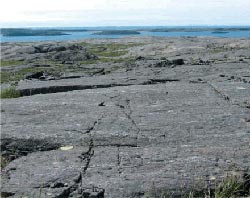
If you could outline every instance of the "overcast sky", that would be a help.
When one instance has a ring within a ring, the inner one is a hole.
[[[152,26],[156,25],[161,26],[167,25],[172,26],[195,25],[250,25],[250,0],[4,0],[1,2],[0,15],[0,23],[1,27],[38,27],[43,26],[47,27],[51,26],[55,27],[70,26],[137,26]]]

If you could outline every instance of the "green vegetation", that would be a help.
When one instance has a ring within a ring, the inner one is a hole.
[[[85,65],[84,64],[88,65],[89,64],[104,63],[110,62],[113,63],[119,63],[132,61],[135,59],[126,57],[122,58],[113,58],[103,57],[101,58],[100,58],[96,60],[91,60],[81,61],[80,64],[81,64]]]
[[[82,43],[81,44],[86,47],[89,52],[89,53],[94,54],[98,56],[110,57],[114,57],[126,55],[128,52],[128,48],[138,46],[142,44],[133,44],[135,43],[128,44],[110,43],[100,44],[96,44],[84,43],[86,42]]]
[[[87,65],[101,63],[108,63],[106,62],[114,63],[129,62],[133,61],[133,57],[126,56],[130,47],[139,46],[143,44],[128,43],[130,44],[111,43],[107,43],[95,44],[83,42],[84,43],[79,43],[88,49],[86,50],[91,54],[98,56],[98,59],[87,60],[83,61],[74,61],[74,64],[62,64],[61,61],[56,61],[44,59],[38,60],[32,64],[40,64],[49,65],[52,67],[32,67],[20,69],[16,68],[12,70],[1,70],[1,76],[0,83],[8,83],[18,81],[25,79],[26,75],[29,73],[34,73],[39,72],[46,71],[50,73],[69,72],[78,72],[91,73],[89,69],[85,70],[82,65]],[[9,66],[20,65],[25,63],[25,61],[9,60],[2,60],[2,66]]]
[[[181,198],[227,198],[250,197],[250,175],[245,173],[244,178],[239,178],[234,176],[230,177],[228,177],[220,183],[217,185],[215,185],[215,189],[205,189],[199,191],[195,190],[190,192],[181,192]],[[153,191],[149,193],[145,194],[147,198],[173,198],[174,192],[169,193],[168,191],[158,192],[154,187]]]
[[[5,83],[11,81],[10,79],[11,77],[11,73],[9,72],[2,72],[0,73],[1,79],[0,77],[1,83]]]
[[[135,59],[133,57],[129,58],[131,57],[124,57],[126,58],[122,58],[114,59],[113,62],[116,63],[122,63],[123,62],[130,63],[134,62]]]
[[[23,79],[21,76],[21,73],[25,73],[26,72],[21,70],[19,71],[11,71],[7,70],[9,71],[1,71],[0,74],[0,82],[2,83],[6,83],[12,81],[17,81]],[[1,67],[12,66],[16,66],[21,65],[25,63],[25,61],[15,60],[1,60]],[[24,68],[23,70],[25,70]]]
[[[140,34],[140,32],[132,30],[105,30],[98,32],[92,34],[94,35],[134,35],[138,34],[136,35]]]
[[[112,58],[106,57],[101,57],[98,59],[92,60],[88,60],[77,62],[79,63],[84,65],[84,64],[88,65],[89,64],[93,64],[100,63],[111,62],[114,60]]]
[[[1,67],[8,66],[16,65],[20,65],[24,63],[24,61],[14,60],[1,60],[1,65],[0,63]]]
[[[25,76],[29,73],[34,73],[39,72],[46,71],[50,72],[57,71],[59,72],[64,70],[65,69],[64,65],[55,61],[48,60],[44,59],[45,60],[39,60],[35,62],[32,63],[35,64],[40,64],[49,65],[53,65],[53,67],[33,67],[18,69],[16,68],[12,70],[8,70],[6,71],[2,70],[0,74],[1,77],[0,80],[1,83],[8,83],[12,81],[19,81],[25,79]],[[10,61],[5,61],[7,65],[8,64],[13,65],[14,63],[19,64],[19,65],[24,63],[24,61],[18,61],[16,62],[12,60],[8,60]]]
[[[2,170],[5,166],[6,168],[6,166],[8,163],[8,162],[4,157],[0,156],[0,167]]]
[[[1,83],[7,83],[13,81],[19,81],[25,78],[26,74],[31,73],[44,71],[49,69],[47,68],[40,67],[38,68],[27,68],[21,69],[17,71],[2,71],[1,74]]]
[[[17,89],[13,86],[7,89],[1,90],[1,93],[0,98],[17,98],[21,96],[21,95],[20,91],[16,90]]]
[[[102,52],[99,52],[100,55],[106,57],[114,57],[126,55],[128,52],[129,51],[125,50],[115,51],[116,50],[111,51],[107,50],[106,52],[106,50]]]
[[[217,186],[216,187],[214,192],[211,197],[218,198],[230,198],[245,197],[249,197],[250,195],[250,176],[249,174],[245,174],[243,178],[233,177],[228,177]]]
[[[1,31],[2,35],[5,36],[53,36],[64,35],[68,35],[69,32],[82,32],[89,31],[86,29],[78,28],[60,29],[40,29],[22,28],[2,28]]]
[[[1,30],[1,34],[4,36],[9,36],[7,37],[14,36],[53,36],[64,35],[68,35],[67,33],[63,32],[61,31],[63,30],[49,29],[38,29],[20,28],[2,28]]]
[[[83,42],[82,45],[86,47],[89,53],[98,56],[98,59],[94,60],[91,60],[81,61],[81,64],[90,64],[103,63],[107,62],[118,63],[125,62],[133,60],[133,57],[125,57],[129,51],[128,50],[129,48],[142,45],[143,44],[137,44],[133,43],[129,44],[109,43],[101,44],[92,44]]]

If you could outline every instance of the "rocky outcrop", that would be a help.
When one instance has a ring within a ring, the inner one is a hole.
[[[56,51],[55,52],[65,51],[68,49],[64,46],[55,46],[51,45],[53,46],[41,45],[40,46],[36,46],[34,47],[35,49],[35,53],[45,53],[52,52]]]
[[[249,149],[247,145],[249,141],[248,132],[249,128],[247,120],[249,113],[249,109],[238,105],[242,102],[229,96],[230,102],[220,95],[217,90],[225,94],[234,91],[216,83],[216,89],[205,83],[190,84],[183,82],[168,82],[168,83],[149,85],[137,85],[61,93],[24,97],[17,100],[4,100],[2,106],[4,110],[3,114],[4,138],[23,138],[24,131],[27,137],[40,139],[41,137],[54,140],[62,146],[68,146],[69,150],[56,149],[51,151],[34,152],[11,162],[4,170],[8,177],[3,183],[4,192],[29,195],[35,194],[49,195],[53,198],[63,194],[67,197],[69,192],[81,192],[97,188],[105,189],[105,197],[142,197],[156,188],[159,193],[166,189],[178,195],[181,191],[179,187],[185,185],[186,190],[195,188],[196,182],[212,182],[214,177],[218,179],[233,171],[232,164],[237,165],[237,170],[245,171],[249,165]],[[23,186],[22,191],[17,187]],[[228,84],[228,88],[235,86]]]
[[[71,51],[65,50],[67,51],[59,52],[53,55],[51,59],[54,60],[58,61],[62,61],[62,63],[65,63],[67,61],[79,61],[92,60],[97,59],[97,56],[88,54],[85,50],[83,51]]]
[[[7,51],[2,54],[2,58],[4,59],[8,58],[9,59],[22,60],[26,60],[45,59],[51,60],[70,61],[72,60],[77,61],[82,61],[92,59],[97,59],[97,56],[94,55],[87,52],[86,48],[82,45],[77,44],[57,43],[58,44],[50,43],[46,43],[44,44],[37,44],[25,46],[17,46],[16,49],[10,48],[6,50]]]
[[[42,139],[25,139],[19,138],[21,139],[9,138],[2,138],[1,141],[1,149],[2,153],[1,154],[4,159],[8,161],[11,161],[16,159],[20,157],[28,155],[29,153],[41,151],[45,151],[54,150],[60,147],[60,144],[55,142],[50,141],[52,140]]]
[[[167,60],[163,60],[155,64],[155,67],[174,67],[178,65],[182,65],[185,64],[183,59],[179,59],[169,60],[165,59]]]
[[[15,198],[24,197],[58,198],[63,197],[104,197],[115,198],[159,197],[164,193],[174,197],[188,197],[189,190],[198,191],[208,187],[213,190],[216,184],[228,175],[235,175],[248,181],[244,175],[250,166],[249,127],[250,114],[249,60],[247,55],[250,45],[249,39],[231,40],[204,38],[193,38],[165,39],[145,38],[136,42],[144,41],[146,45],[132,48],[129,53],[133,53],[134,57],[116,63],[112,62],[91,64],[77,64],[78,53],[86,51],[79,45],[55,43],[55,47],[64,45],[66,49],[30,54],[38,57],[48,56],[52,58],[58,53],[58,62],[68,69],[79,69],[75,71],[66,71],[55,80],[39,79],[44,72],[31,74],[27,80],[19,81],[16,87],[24,96],[16,99],[2,99],[1,104],[1,139],[3,157],[7,162],[2,170],[2,196]],[[123,43],[135,41],[135,37],[128,40],[112,40]],[[46,51],[44,45],[32,44]],[[4,57],[10,48],[6,43]],[[239,46],[229,51],[226,46]],[[200,59],[210,61],[200,64]],[[104,40],[92,40],[94,44]],[[217,48],[221,49],[217,54],[213,50]],[[235,61],[244,56],[244,61]],[[73,64],[66,64],[61,61],[69,61]],[[164,61],[161,57],[167,57]],[[36,64],[31,60],[30,64]]]

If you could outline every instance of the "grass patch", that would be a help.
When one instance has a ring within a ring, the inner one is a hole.
[[[128,48],[138,46],[142,44],[137,44],[133,43],[129,44],[109,43],[101,44],[93,44],[87,43],[83,42],[85,43],[81,43],[81,45],[85,46],[87,49],[89,53],[94,54],[98,56],[105,57],[117,57],[125,55],[128,53]]]
[[[11,76],[11,72],[1,72],[0,76],[1,76],[0,80],[2,85],[3,82],[4,83],[6,83],[10,81]]]
[[[26,73],[32,73],[44,71],[52,72],[65,72],[69,71],[72,72],[77,71],[81,71],[78,64],[86,65],[90,64],[105,63],[109,62],[112,63],[120,63],[134,60],[130,57],[122,57],[129,52],[128,48],[142,45],[143,44],[131,43],[127,44],[113,43],[93,44],[84,42],[79,44],[84,46],[90,54],[94,54],[98,56],[98,59],[94,60],[77,61],[72,65],[63,64],[59,62],[45,59],[36,61],[33,63],[42,64],[47,64],[52,66],[50,68],[46,67],[38,67],[24,68],[16,71],[2,71],[1,76],[0,83],[9,83],[13,81],[19,81],[25,79]],[[2,60],[2,66],[20,65],[24,63],[24,61],[8,60]]]
[[[102,62],[98,59],[96,60],[88,60],[78,62],[81,64],[87,64],[85,65],[91,64],[95,64],[99,62]]]
[[[4,99],[7,98],[17,98],[21,96],[21,95],[20,91],[16,90],[16,88],[14,87],[10,87],[10,88],[2,90],[1,91],[0,98]]]
[[[99,59],[95,60],[91,60],[81,61],[80,64],[87,64],[85,65],[90,64],[105,63],[109,62],[114,63],[120,63],[125,62],[132,61],[135,59],[127,57],[122,58],[118,58],[104,57],[100,57]]]
[[[126,62],[130,60],[129,58],[116,58],[104,57],[100,57],[100,58],[96,60],[77,61],[76,60],[74,65],[60,64],[53,63],[54,67],[49,68],[47,67],[38,67],[24,68],[17,71],[2,71],[0,74],[1,77],[0,80],[1,83],[9,83],[19,81],[25,79],[26,75],[29,73],[33,73],[46,71],[49,73],[56,73],[63,72],[61,73],[68,72],[75,72],[84,71],[85,73],[85,69],[79,66],[78,64],[83,65],[89,65],[93,64],[110,62],[111,63],[117,63]]]
[[[129,48],[127,46],[123,46],[119,44],[97,44],[99,45],[94,45],[87,47],[88,51],[92,54],[94,54],[98,56],[111,57],[115,57],[124,55],[128,53],[129,52],[125,49]]]
[[[114,57],[123,56],[127,54],[129,52],[126,50],[121,50],[117,51],[119,50],[115,51],[117,50],[112,51],[106,50],[98,54],[99,56],[110,57]]]
[[[24,61],[14,60],[1,60],[1,65],[0,63],[1,67],[8,66],[20,65],[24,63]]]
[[[214,195],[215,198],[230,198],[245,197],[249,197],[250,195],[250,175],[246,173],[242,181],[240,180],[236,177],[229,177],[227,178],[221,183],[216,187]]]
[[[175,194],[178,194],[178,197],[183,198],[227,198],[250,197],[250,174],[248,174],[244,173],[243,178],[241,178],[234,176],[225,178],[223,181],[218,184],[215,184],[214,188],[207,189],[195,190],[188,192],[166,191],[157,190],[154,186],[151,192],[145,193],[145,197],[150,198],[172,198],[176,197]]]
[[[0,157],[0,166],[1,170],[7,166],[9,162],[5,157],[1,156]]]
[[[26,74],[31,73],[39,72],[43,71],[47,71],[54,70],[53,68],[46,68],[40,67],[36,68],[32,67],[33,68],[26,68],[16,71],[2,71],[1,74],[1,83],[7,83],[13,81],[19,81],[25,79]]]
[[[136,60],[132,57],[127,57],[123,58],[113,59],[113,62],[116,63],[123,63],[121,62],[130,63],[134,63],[135,61]]]

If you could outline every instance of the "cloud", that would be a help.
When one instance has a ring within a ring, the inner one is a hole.
[[[0,22],[1,26],[90,26],[113,25],[250,25],[249,17],[250,19],[250,0],[219,0],[153,0],[155,1],[149,0],[45,0],[41,1],[27,0],[9,0],[1,3],[0,18]]]

